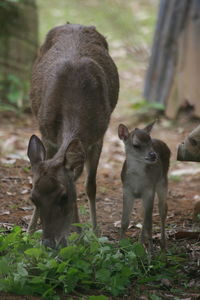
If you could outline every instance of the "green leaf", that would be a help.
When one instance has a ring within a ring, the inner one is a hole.
[[[163,299],[158,296],[154,294],[153,294],[151,295],[150,296],[150,300],[161,300]]]
[[[38,230],[34,232],[33,237],[36,239],[40,239],[42,236],[42,230]]]
[[[61,299],[60,296],[56,295],[55,294],[52,298],[52,300],[60,300]]]
[[[10,270],[9,262],[6,258],[2,258],[0,261],[0,274],[4,275],[9,274]]]
[[[141,258],[142,257],[146,256],[146,252],[144,246],[140,243],[137,242],[133,244],[133,251],[135,252],[136,256]]]
[[[77,251],[77,246],[73,245],[68,246],[66,247],[61,249],[59,253],[61,257],[65,260],[72,258]]]
[[[98,251],[101,246],[97,241],[95,241],[91,243],[90,246],[90,252],[94,255],[97,251],[98,253]]]
[[[20,276],[23,277],[27,277],[28,275],[28,273],[25,267],[24,268],[24,264],[21,262],[19,263],[18,263],[17,267],[17,271]]]
[[[106,296],[102,295],[97,295],[99,296],[89,296],[89,300],[107,300],[110,299]]]
[[[27,249],[24,253],[29,256],[33,258],[39,259],[42,255],[43,254],[43,250],[40,248],[29,248],[31,249]]]
[[[57,270],[57,273],[64,273],[65,269],[68,267],[69,263],[69,261],[63,261],[65,262],[60,262],[62,263],[58,264]]]
[[[124,266],[121,271],[121,273],[122,277],[127,278],[129,278],[133,273],[131,269],[129,268],[131,267]]]
[[[83,260],[78,260],[76,264],[78,268],[79,269],[80,269],[86,273],[90,273],[92,272],[91,268],[91,264]]]
[[[106,237],[102,237],[98,238],[98,240],[99,242],[105,244],[103,243],[108,243],[108,238]]]
[[[97,271],[96,274],[96,279],[102,282],[106,282],[109,281],[111,274],[111,272],[109,270],[105,269],[101,269]]]
[[[141,101],[136,102],[132,104],[132,108],[136,110],[145,111],[149,110],[147,109],[165,110],[165,106],[162,103],[158,102],[149,102],[145,100],[141,100]]]
[[[69,241],[72,242],[76,241],[79,237],[79,234],[75,232],[71,233],[71,234],[68,238]]]
[[[123,239],[119,241],[119,244],[121,248],[128,250],[133,248],[133,244],[131,240],[126,238],[127,239]]]
[[[40,284],[45,283],[46,277],[42,276],[37,276],[33,277],[33,278],[29,280],[29,282],[35,285],[36,285]]]

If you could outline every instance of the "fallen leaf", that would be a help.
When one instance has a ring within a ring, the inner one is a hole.
[[[115,222],[114,223],[114,227],[119,228],[121,228],[121,221],[119,220]]]
[[[27,215],[27,216],[22,217],[22,220],[26,223],[28,224],[31,219],[32,216],[31,215]]]
[[[196,195],[192,198],[195,200],[200,200],[200,195]]]
[[[142,224],[140,223],[138,223],[134,226],[137,228],[142,229]]]
[[[189,175],[194,175],[200,173],[200,168],[185,168],[183,169],[175,170],[170,173],[170,175],[174,176]]]
[[[16,163],[16,159],[12,159],[6,158],[7,159],[2,158],[1,161],[2,164],[15,164]]]
[[[27,189],[25,189],[21,191],[21,193],[22,195],[30,193],[29,192],[29,190]]]
[[[5,193],[10,196],[13,196],[17,193],[8,192]]]
[[[9,215],[10,213],[10,211],[0,211],[0,215]]]
[[[14,226],[14,224],[10,223],[0,223],[0,227],[3,228],[4,228],[8,231],[12,231],[11,230]]]
[[[19,208],[25,211],[29,210],[33,210],[33,207],[31,206],[23,206],[25,207],[21,207]]]
[[[170,287],[172,287],[172,285],[170,281],[168,281],[170,280],[166,278],[162,278],[161,281],[162,285],[169,288]]]

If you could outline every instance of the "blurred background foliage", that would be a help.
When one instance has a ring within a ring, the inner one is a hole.
[[[158,4],[158,0],[50,0],[52,1],[37,0],[37,11],[39,19],[39,44],[43,42],[46,34],[52,27],[63,24],[67,22],[89,25],[95,25],[97,29],[106,37],[110,47],[110,52],[118,67],[120,75],[121,90],[120,95],[120,99],[134,103],[141,100],[141,93],[144,76],[147,66],[156,19]],[[27,94],[27,79],[24,81],[16,74],[9,73],[8,75],[12,83],[5,101],[1,101],[1,106],[8,104],[24,107],[28,105]],[[16,9],[17,5],[21,5],[27,2],[34,2],[34,0],[5,0],[0,3],[0,24],[3,23],[6,27],[6,23],[10,22],[10,27],[14,18],[10,16],[6,19],[2,9],[2,4],[8,4],[15,7],[14,11],[16,16],[20,13]],[[3,82],[1,79],[2,73],[0,68],[0,89],[1,91]],[[27,12],[22,9],[21,14],[21,18]],[[19,97],[25,98],[25,101],[19,101]],[[25,92],[18,91],[24,88],[26,85]],[[2,34],[0,30],[0,43],[2,39]],[[37,34],[37,28],[33,31]],[[9,31],[5,33],[9,36]]]
[[[28,96],[30,78],[32,65],[38,49],[38,12],[35,0],[4,0],[0,2],[0,77],[0,110],[22,110],[29,105]]]

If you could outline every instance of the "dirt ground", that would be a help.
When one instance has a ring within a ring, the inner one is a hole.
[[[179,245],[189,253],[194,262],[194,268],[191,278],[191,284],[189,289],[185,290],[180,299],[200,299],[200,293],[196,292],[198,286],[200,292],[200,281],[198,268],[200,264],[200,248],[197,234],[192,240],[190,233],[186,233],[192,231],[192,217],[194,205],[196,201],[200,200],[200,164],[188,162],[177,162],[176,157],[177,145],[199,122],[191,122],[183,120],[180,122],[172,122],[162,117],[157,123],[153,129],[152,136],[161,139],[167,143],[171,150],[172,154],[169,175],[168,213],[166,229],[168,236],[168,246]],[[9,113],[4,113],[0,120],[0,158],[1,162],[0,169],[0,225],[6,228],[16,224],[27,228],[33,208],[29,198],[31,187],[31,179],[30,164],[26,157],[26,150],[29,138],[34,133],[38,134],[37,128],[33,119],[29,114],[19,116]],[[97,183],[98,187],[97,192],[97,210],[98,222],[102,235],[107,236],[111,239],[119,240],[119,230],[122,207],[122,191],[120,178],[120,174],[124,157],[124,149],[122,144],[117,135],[117,128],[119,123],[124,123],[128,125],[130,129],[136,127],[141,127],[147,124],[137,121],[134,115],[127,118],[123,117],[119,117],[119,109],[113,116],[109,129],[106,134],[103,150],[99,166]],[[89,218],[88,205],[84,188],[84,173],[77,184],[78,196],[78,202],[81,221],[86,222]],[[140,230],[142,220],[141,205],[140,201],[136,201],[132,216],[132,221],[128,234],[133,240],[137,240]],[[155,205],[154,214],[154,243],[158,243],[160,230],[160,226],[157,205]],[[12,300],[21,299],[27,300],[40,299],[35,297],[13,296],[4,294],[0,294],[0,299]],[[138,299],[131,295],[120,299]],[[165,295],[165,299],[176,299],[171,295]],[[144,296],[139,299],[148,299]],[[182,175],[175,172],[182,172]],[[195,292],[193,288],[195,285]]]

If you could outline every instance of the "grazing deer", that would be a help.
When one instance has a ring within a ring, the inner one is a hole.
[[[38,121],[42,140],[34,135],[30,138],[28,149],[28,156],[31,163],[33,175],[33,187],[31,195],[35,208],[28,231],[33,233],[39,216],[41,219],[43,234],[42,240],[44,245],[54,248],[59,244],[64,245],[66,241],[65,238],[69,231],[72,222],[79,222],[77,204],[75,182],[82,172],[85,163],[87,171],[86,190],[90,205],[90,212],[93,229],[97,227],[95,202],[96,194],[96,174],[105,132],[108,126],[111,114],[117,103],[119,88],[119,81],[117,69],[108,52],[108,45],[105,39],[95,28],[78,25],[67,24],[52,29],[47,35],[46,39],[40,50],[38,57],[33,68],[30,97],[32,105],[32,110]]]
[[[161,244],[162,248],[165,248],[165,221],[167,213],[167,205],[166,201],[168,185],[167,175],[169,167],[170,151],[167,145],[159,139],[151,139],[150,133],[155,122],[154,122],[142,129],[135,128],[131,133],[126,126],[122,124],[119,125],[118,132],[119,138],[123,141],[125,146],[126,158],[122,170],[121,177],[123,185],[123,209],[121,225],[121,238],[123,238],[128,227],[135,198],[142,198],[144,210],[144,218],[141,236],[141,240],[143,243],[147,242],[149,251],[152,251],[152,215],[155,193],[157,193],[159,201],[158,205],[161,221]]]

